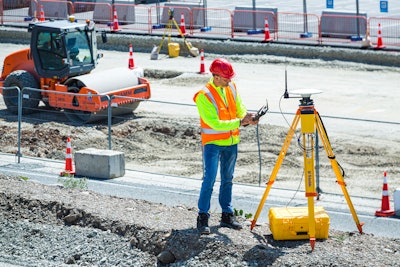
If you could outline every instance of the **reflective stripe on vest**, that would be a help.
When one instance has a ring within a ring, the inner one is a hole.
[[[204,89],[205,94],[207,97],[213,104],[216,108],[218,116],[219,116],[219,109],[217,108],[217,104],[213,95],[207,86]],[[230,88],[231,88],[235,103],[236,105],[236,90],[235,86],[231,83],[229,83]],[[213,87],[210,84],[211,88]]]

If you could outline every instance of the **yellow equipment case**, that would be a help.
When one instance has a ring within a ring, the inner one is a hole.
[[[275,240],[292,240],[309,239],[309,228],[308,211],[308,207],[280,207],[278,208],[270,208],[269,213],[269,221],[270,229]],[[317,239],[324,239],[328,238],[328,234],[330,222],[328,214],[325,211],[323,207],[315,207],[315,234]]]
[[[174,43],[170,42],[172,43],[168,43],[168,47],[169,57],[174,58],[174,57],[178,57],[180,52],[180,47],[178,43]]]

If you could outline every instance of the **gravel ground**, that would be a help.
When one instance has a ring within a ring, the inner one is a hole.
[[[400,240],[376,237],[372,235],[330,230],[328,239],[318,240],[312,252],[308,240],[290,241],[275,241],[265,224],[257,226],[252,231],[247,227],[240,231],[219,227],[215,215],[210,223],[213,235],[204,237],[199,237],[193,225],[196,215],[195,209],[186,207],[169,207],[155,203],[107,196],[76,188],[69,189],[58,186],[46,186],[19,178],[0,175],[0,262],[22,266],[361,266],[396,266],[400,258]],[[248,226],[241,216],[239,219]]]

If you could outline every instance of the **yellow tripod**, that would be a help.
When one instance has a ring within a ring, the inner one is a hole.
[[[169,18],[163,35],[157,51],[157,55],[159,54],[162,48],[165,38],[168,32],[168,43],[170,43],[171,37],[172,28],[174,25],[181,37],[182,37],[185,44],[188,49],[189,52],[192,56],[197,57],[199,53],[199,50],[191,45],[186,39],[184,34],[183,34],[174,17],[174,10],[172,9],[168,9],[168,14]]]
[[[319,114],[314,107],[313,100],[310,98],[312,94],[320,93],[322,91],[314,90],[300,90],[291,92],[301,96],[300,104],[286,138],[282,147],[277,161],[271,174],[265,191],[260,202],[251,225],[251,230],[253,229],[264,205],[272,186],[276,179],[277,174],[286,154],[299,122],[301,120],[301,132],[303,140],[304,173],[305,187],[305,195],[308,200],[308,207],[309,235],[312,250],[314,249],[316,238],[314,204],[314,197],[318,196],[315,185],[314,148],[315,129],[317,129],[318,133],[321,138],[323,145],[337,179],[337,183],[341,186],[341,188],[359,232],[362,233],[362,227],[363,223],[360,223],[347,190],[345,182],[338,163],[336,160],[325,129]]]

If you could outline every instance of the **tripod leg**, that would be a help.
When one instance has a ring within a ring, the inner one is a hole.
[[[267,198],[270,190],[272,186],[276,179],[277,174],[283,161],[288,149],[290,145],[290,143],[295,133],[298,123],[300,119],[299,111],[298,111],[295,116],[291,126],[289,130],[283,145],[279,154],[278,160],[277,161],[271,174],[265,191],[259,204],[253,220],[252,221],[250,229],[252,230],[256,224],[258,218],[261,212]]]
[[[331,164],[333,170],[335,174],[337,179],[337,183],[341,186],[342,191],[346,200],[354,220],[358,229],[360,233],[364,233],[362,231],[362,227],[363,223],[360,223],[357,215],[349,195],[346,186],[343,175],[342,174],[340,170],[339,165],[335,158],[335,156],[330,144],[326,131],[324,127],[321,119],[318,113],[317,112],[316,118],[317,124],[317,128],[319,133],[326,152]]]
[[[184,35],[180,29],[180,28],[177,23],[175,19],[173,17],[173,20],[172,20],[179,34],[182,38],[190,54],[194,55],[192,56],[197,56],[197,54],[191,50],[195,47],[192,47],[192,46],[186,39]]]
[[[172,42],[171,41],[172,26],[172,20],[170,19],[168,23],[168,32],[169,30],[168,39],[168,43]]]
[[[315,174],[314,169],[315,171],[314,160],[314,144],[313,135],[309,133],[303,133],[303,140],[304,170],[305,192],[305,196],[307,197],[308,203],[308,211],[309,229],[309,233],[310,243],[312,250],[314,249],[316,240],[315,220],[314,199],[317,195],[315,188]]]
[[[168,28],[168,23],[167,26],[164,31],[164,33],[162,37],[162,39],[159,45],[157,53],[159,54],[162,48],[165,38]]]

